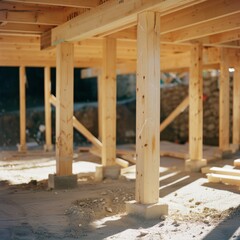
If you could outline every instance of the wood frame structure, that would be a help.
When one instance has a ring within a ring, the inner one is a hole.
[[[157,175],[159,163],[159,81],[160,71],[190,71],[189,98],[190,112],[189,116],[190,128],[190,146],[189,151],[191,164],[196,164],[195,169],[199,167],[199,163],[202,159],[202,87],[201,70],[210,68],[220,69],[220,96],[219,103],[220,114],[219,147],[223,152],[230,151],[229,136],[229,82],[228,67],[235,67],[234,86],[233,144],[239,148],[240,143],[239,124],[239,68],[240,14],[240,0],[184,0],[180,1],[164,0],[151,0],[145,1],[139,0],[117,1],[113,0],[101,1],[72,0],[68,1],[56,0],[2,0],[0,6],[0,66],[20,66],[20,103],[21,126],[20,149],[26,148],[24,115],[25,117],[24,66],[34,66],[45,67],[45,98],[47,139],[46,143],[47,149],[51,148],[50,132],[51,116],[49,102],[56,105],[56,121],[57,131],[56,138],[57,176],[72,175],[72,136],[73,126],[80,131],[97,146],[101,153],[103,166],[114,165],[116,152],[116,72],[131,73],[137,72],[137,161],[136,201],[142,204],[153,204],[158,202],[159,194],[159,180]],[[99,127],[99,139],[93,136],[73,115],[73,79],[72,72],[74,67],[103,69],[99,80]],[[56,98],[50,95],[48,70],[52,66],[57,68],[57,93]],[[170,121],[183,109],[181,105],[166,122]],[[188,99],[181,104],[187,108]]]

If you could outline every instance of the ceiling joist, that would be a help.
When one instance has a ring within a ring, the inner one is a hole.
[[[37,4],[41,5],[58,6],[69,7],[78,8],[91,8],[95,7],[100,4],[98,3],[101,1],[97,0],[3,0],[6,2],[14,2],[30,4]]]

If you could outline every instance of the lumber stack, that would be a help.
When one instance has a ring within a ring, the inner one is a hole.
[[[206,173],[209,182],[216,183],[224,183],[222,184],[237,186],[239,189],[240,191],[240,159],[238,159],[234,161],[234,166],[216,167],[206,168],[206,167],[202,169],[202,173]]]

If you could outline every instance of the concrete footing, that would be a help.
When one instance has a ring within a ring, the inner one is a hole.
[[[118,179],[120,175],[120,168],[121,170],[120,166],[116,165],[112,165],[114,166],[97,166],[96,168],[95,177],[95,181],[101,181],[106,178],[114,179]]]
[[[162,203],[162,200],[159,200],[159,202],[154,204],[144,204],[138,203],[134,200],[126,203],[126,210],[127,214],[135,216],[142,217],[146,219],[157,219],[164,215],[168,215],[168,205],[164,203]]]
[[[53,189],[69,189],[77,187],[77,175],[62,176],[58,176],[54,174],[49,174],[48,183],[48,188]]]
[[[53,147],[55,146],[51,145],[46,145],[45,143],[44,147],[44,151],[48,152],[53,150]]]
[[[198,172],[202,169],[200,168],[207,166],[207,161],[206,159],[198,160],[193,160],[189,159],[185,161],[185,170],[187,171]]]
[[[27,152],[27,146],[25,145],[17,144],[18,152]]]

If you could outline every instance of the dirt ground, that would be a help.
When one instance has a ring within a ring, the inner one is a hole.
[[[10,151],[0,153],[0,240],[12,239],[17,240],[30,240],[85,239],[93,240],[102,239],[167,239],[188,240],[192,239],[217,240],[231,239],[235,240],[240,239],[240,192],[238,187],[207,182],[206,176],[200,173],[190,173],[183,171],[184,160],[164,157],[161,158],[160,181],[160,199],[169,205],[169,215],[156,220],[147,221],[140,218],[127,216],[125,212],[125,201],[134,200],[135,177],[133,168],[118,180],[106,180],[98,183],[94,182],[92,176],[96,166],[100,163],[99,159],[89,153],[76,153],[74,157],[73,171],[78,174],[78,188],[70,190],[47,190],[47,174],[55,172],[55,162],[53,153],[46,153],[38,150],[32,151],[25,155]],[[236,156],[232,159],[223,160],[211,163],[215,166],[231,165]]]

